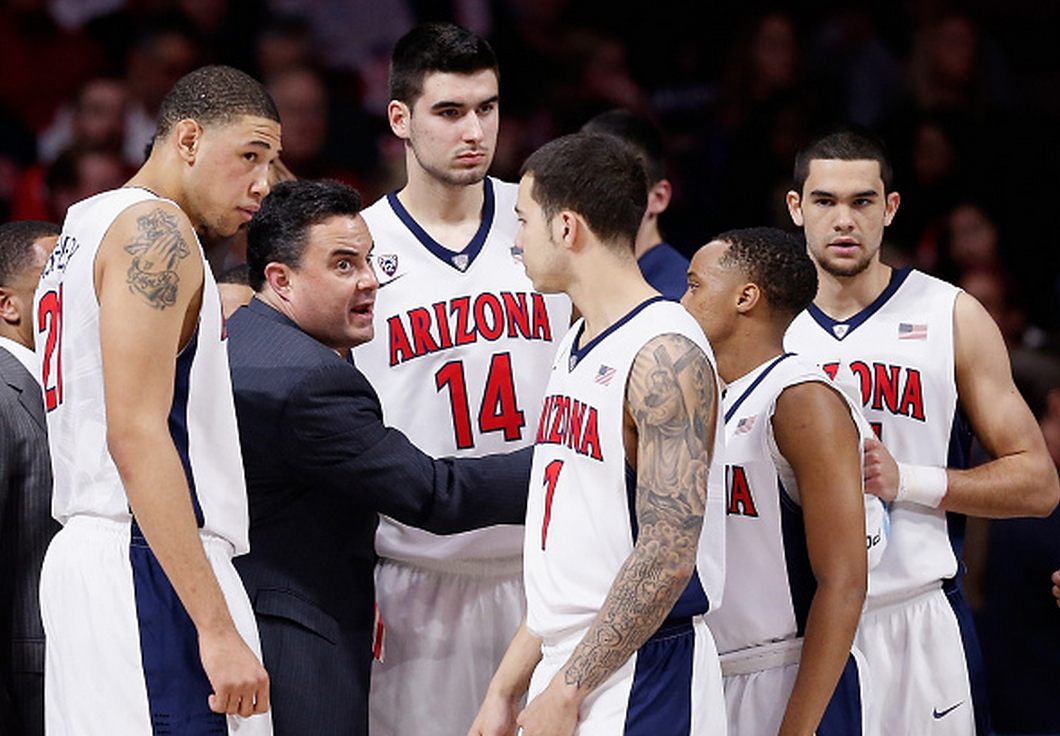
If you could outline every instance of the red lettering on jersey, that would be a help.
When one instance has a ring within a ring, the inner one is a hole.
[[[872,375],[869,366],[860,361],[854,361],[850,366],[852,372],[858,376],[861,393],[861,398],[863,406],[867,406],[869,403],[871,392]]]
[[[495,341],[500,337],[504,330],[504,318],[501,303],[495,295],[487,293],[483,293],[476,298],[474,304],[475,326],[479,334],[488,340]],[[492,318],[487,318],[487,311],[492,312]]]
[[[584,455],[588,455],[594,459],[603,461],[600,445],[597,422],[597,411],[594,407],[589,407],[588,414],[583,432],[583,441],[579,453]]]
[[[727,515],[742,515],[752,517],[758,516],[744,468],[740,466],[726,466],[728,500]]]
[[[577,451],[580,447],[580,441],[586,406],[579,401],[575,400],[572,402],[568,424],[567,446]]]
[[[544,298],[541,294],[535,292],[531,294],[531,299],[533,307],[533,318],[532,323],[533,335],[533,339],[541,339],[547,341],[551,341],[550,325],[546,305]]]
[[[390,355],[390,365],[394,366],[407,360],[412,358],[416,355],[413,351],[408,338],[405,332],[400,316],[396,315],[387,319],[388,324]]]
[[[569,397],[556,396],[553,398],[554,416],[551,428],[546,442],[553,444],[564,444],[564,434],[563,429],[566,418],[566,414],[569,409],[570,401]]]
[[[438,351],[438,347],[429,331],[432,322],[430,313],[424,308],[415,308],[408,313],[412,334],[414,350],[417,356],[430,352]]]
[[[553,401],[553,397],[547,395],[544,400],[540,418],[538,431],[536,436],[535,443],[540,444],[545,442],[546,429],[549,422],[549,416],[552,409]]]
[[[455,339],[455,345],[461,345],[475,343],[477,338],[474,329],[468,330],[468,321],[470,314],[470,297],[460,297],[452,300],[450,304],[451,313],[455,314],[457,321]]]
[[[899,408],[899,413],[924,422],[924,412],[921,377],[919,371],[915,369],[907,369],[905,386]]]
[[[437,302],[432,305],[438,325],[438,333],[440,340],[439,348],[444,349],[452,347],[452,340],[450,336],[450,329],[447,315],[445,302]]]
[[[826,372],[830,379],[834,380],[837,374],[840,363],[836,362],[834,363],[829,363],[822,365],[822,369]]]
[[[515,294],[508,292],[501,293],[504,304],[504,308],[507,314],[508,336],[514,338],[520,336],[530,339],[529,315],[526,300],[526,294],[522,292]]]
[[[898,387],[900,379],[901,366],[887,365],[880,363],[873,363],[874,385],[872,393],[872,408],[878,410],[887,409],[892,413],[898,413]]]

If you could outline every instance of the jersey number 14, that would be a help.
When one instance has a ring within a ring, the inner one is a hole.
[[[493,354],[478,414],[478,429],[480,433],[501,431],[506,441],[516,441],[522,438],[522,428],[526,423],[524,413],[518,408],[512,372],[511,357],[508,353]],[[456,444],[460,450],[474,447],[471,411],[463,361],[455,360],[447,363],[435,373],[436,390],[448,389]]]

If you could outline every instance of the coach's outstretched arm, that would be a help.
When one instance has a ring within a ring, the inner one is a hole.
[[[639,351],[631,370],[626,397],[627,448],[635,430],[637,483],[635,506],[638,534],[634,549],[614,581],[598,615],[564,667],[537,698],[530,702],[517,720],[526,736],[569,736],[577,727],[580,704],[656,632],[686,587],[694,571],[707,494],[707,479],[717,410],[712,367],[700,348],[681,335],[665,334],[652,339]],[[690,393],[691,405],[686,405],[686,398],[673,367],[680,363],[692,363],[689,373],[705,376],[706,384],[700,392]]]
[[[886,500],[906,500],[969,515],[996,518],[1049,515],[1060,500],[1060,482],[1036,420],[1014,383],[1006,346],[997,325],[978,301],[962,291],[957,297],[954,309],[954,331],[955,369],[959,407],[969,421],[975,436],[994,460],[967,470],[934,468],[896,463],[880,442],[872,440],[866,443],[865,481],[866,490]]]

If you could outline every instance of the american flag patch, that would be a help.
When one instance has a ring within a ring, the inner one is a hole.
[[[909,323],[901,322],[898,326],[898,339],[903,340],[923,340],[927,339],[928,328],[927,324]]]
[[[512,258],[514,262],[519,263],[523,263],[523,251],[518,247],[513,245],[510,249],[510,253]]]
[[[757,415],[750,415],[752,416],[744,417],[739,419],[735,428],[734,434],[743,434],[751,431]]]
[[[608,385],[616,372],[614,368],[602,364],[594,378],[594,381],[603,385]]]

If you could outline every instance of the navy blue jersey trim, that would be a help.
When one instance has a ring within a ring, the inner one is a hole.
[[[579,327],[577,335],[571,344],[571,350],[568,362],[568,372],[572,372],[577,365],[583,360],[594,347],[631,320],[644,309],[654,303],[667,301],[663,296],[657,295],[642,302],[592,340],[582,348],[577,348],[585,327],[584,320]]]
[[[484,186],[484,201],[480,226],[474,237],[462,251],[454,252],[441,245],[422,228],[400,202],[396,192],[392,192],[387,195],[387,200],[394,212],[421,244],[439,260],[461,273],[467,271],[484,246],[494,220],[495,206],[495,197],[492,181],[488,177],[483,180]],[[456,265],[457,257],[466,256],[466,265],[462,268]]]
[[[637,651],[633,679],[628,697],[625,723],[621,732],[623,736],[686,736],[692,732],[692,692],[696,638],[694,629],[690,621],[684,620],[670,627],[664,626]]]
[[[190,385],[190,375],[195,358],[199,336],[197,329],[190,342],[177,357],[173,399],[168,421],[170,433],[182,463],[188,485],[198,528],[202,528],[204,524],[204,515],[198,497],[190,459],[188,424],[187,416]]]
[[[796,636],[803,636],[810,608],[817,586],[808,555],[804,518],[801,507],[795,503],[778,476],[777,480],[780,497],[781,529],[789,589],[796,625]]]
[[[173,734],[192,736],[227,734],[226,716],[210,711],[207,700],[213,690],[201,663],[196,628],[138,527],[134,521],[130,539],[129,556],[132,573],[143,672],[153,736],[169,736]]]
[[[904,282],[912,270],[909,266],[898,269],[893,269],[889,283],[882,293],[870,304],[851,318],[842,321],[834,319],[823,312],[816,304],[812,303],[806,308],[809,314],[833,339],[842,340],[882,308]],[[841,337],[836,335],[833,328],[837,325],[846,325],[848,329]]]
[[[746,399],[773,369],[781,362],[795,353],[786,353],[779,356],[772,361],[748,387],[726,412],[723,420],[727,424],[738,409]]]

